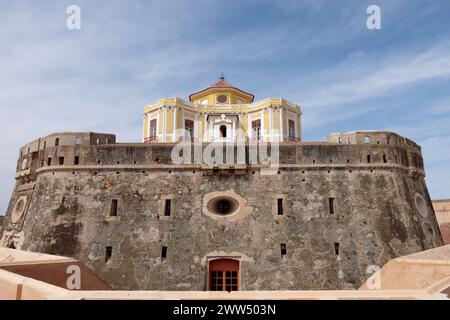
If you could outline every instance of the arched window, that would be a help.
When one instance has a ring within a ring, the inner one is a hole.
[[[223,136],[223,138],[227,137],[227,127],[225,125],[221,125],[220,128],[220,134],[222,138]]]
[[[209,290],[214,291],[239,291],[239,261],[231,259],[217,259],[210,261],[209,266]]]

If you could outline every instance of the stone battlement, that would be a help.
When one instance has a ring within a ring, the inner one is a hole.
[[[257,147],[255,143],[247,143],[241,147],[233,143],[223,144],[223,160],[208,165],[194,155],[199,148],[201,156],[207,153],[208,143],[192,143],[187,162],[176,164],[172,162],[172,151],[177,143],[116,143],[116,138],[113,134],[89,133],[55,133],[36,140],[20,148],[20,153],[17,165],[16,179],[25,182],[34,181],[38,173],[50,171],[64,171],[135,170],[197,170],[214,168],[244,171],[266,167],[275,146],[271,143],[261,144]],[[314,169],[331,170],[403,170],[413,177],[425,176],[420,146],[410,140],[391,132],[377,131],[358,131],[346,133],[333,133],[328,136],[328,142],[283,142],[276,146],[279,170],[310,170]],[[259,153],[252,159],[251,152]]]

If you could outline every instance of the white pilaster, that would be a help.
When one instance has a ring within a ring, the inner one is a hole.
[[[279,109],[279,128],[280,142],[283,142],[284,138],[283,125],[283,109],[281,106]]]
[[[251,119],[251,115],[248,111],[247,115],[248,121],[247,135],[249,138],[250,141],[252,138],[252,128]]]
[[[272,142],[273,142],[273,110],[272,106],[269,106],[269,127],[270,125],[269,132],[269,141]]]
[[[193,136],[192,138],[196,139],[198,135],[198,113],[196,112],[194,116],[194,125]],[[183,123],[184,123],[184,111],[183,113]],[[184,124],[183,124],[183,128],[184,128]]]
[[[264,108],[261,112],[261,137],[262,141],[265,141],[265,129],[264,112]]]
[[[162,134],[163,142],[167,141],[166,140],[166,129],[167,113],[167,107],[165,106],[163,106],[163,130]]]
[[[174,108],[173,122],[173,126],[172,141],[175,142],[176,142],[177,136],[176,138],[176,133],[177,117],[177,108],[178,110],[177,106],[172,107]]]
[[[232,128],[232,136],[231,136],[234,142],[236,139],[236,117],[233,117]]]
[[[208,133],[207,118],[207,114],[208,113],[204,112],[204,121],[203,136],[203,140],[206,141],[208,140]]]

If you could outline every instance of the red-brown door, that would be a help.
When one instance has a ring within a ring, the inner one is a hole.
[[[214,291],[239,291],[239,261],[230,259],[218,259],[210,261],[209,266],[209,290]]]

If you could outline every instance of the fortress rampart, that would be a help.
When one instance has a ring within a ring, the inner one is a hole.
[[[171,151],[177,143],[154,143],[150,144],[134,143],[116,143],[115,135],[92,133],[61,133],[47,136],[36,140],[20,148],[16,178],[23,182],[30,181],[36,178],[36,174],[47,171],[76,170],[143,169],[151,169],[169,168],[174,165],[171,159]],[[391,132],[352,132],[329,134],[329,142],[309,142],[299,143],[284,142],[280,144],[280,155],[279,162],[281,168],[330,168],[399,169],[408,171],[412,176],[424,176],[424,172],[420,146],[410,140]],[[250,167],[258,164],[249,162],[249,148],[247,143],[245,162],[235,164],[244,164]],[[190,164],[196,164],[200,169],[203,163],[196,163],[192,152]],[[177,165],[177,170],[194,167],[196,165],[187,166]],[[209,143],[204,143],[203,150]]]
[[[192,161],[188,164],[174,164],[170,158],[174,143],[116,143],[115,135],[94,133],[67,133],[53,134],[31,142],[20,149],[16,175],[16,183],[6,215],[0,245],[39,252],[69,256],[81,260],[114,288],[158,290],[207,290],[210,262],[221,257],[239,260],[239,287],[243,290],[280,290],[358,288],[368,276],[367,269],[374,265],[381,266],[390,259],[442,245],[442,240],[424,179],[425,175],[420,147],[412,141],[391,132],[378,131],[329,134],[327,142],[284,142],[279,144],[279,164],[273,174],[263,174],[264,162],[250,163],[251,143],[246,143],[243,161],[230,164],[208,164]],[[223,200],[228,211],[224,213]]]

